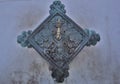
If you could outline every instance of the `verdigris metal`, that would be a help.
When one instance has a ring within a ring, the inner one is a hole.
[[[63,82],[64,80],[65,77],[66,79],[69,75],[69,71],[68,73],[69,68],[69,64],[78,54],[84,47],[85,46],[97,45],[96,44],[99,40],[100,42],[100,36],[94,31],[86,29],[84,30],[79,26],[70,18],[65,14],[66,12],[67,11],[63,8],[66,7],[58,0],[57,0],[53,2],[53,3],[50,7],[50,12],[49,10],[50,15],[43,21],[43,23],[32,32],[32,31],[25,32],[25,31],[20,35],[18,36],[17,41],[22,47],[26,47],[30,48],[32,47],[47,61],[50,65],[49,69],[52,71],[52,77],[58,82]]]
[[[28,32],[24,31],[23,30],[22,34],[17,37],[17,41],[20,45],[21,44],[22,47],[26,47],[31,48],[32,47],[29,42],[27,38],[32,34],[32,31],[30,29]]]

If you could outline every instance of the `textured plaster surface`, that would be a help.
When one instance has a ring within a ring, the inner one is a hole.
[[[74,60],[70,65],[70,75],[65,81],[63,84],[120,84],[120,45],[119,47],[120,39],[120,4],[119,6],[120,1],[118,0],[62,0],[62,3],[64,3],[66,7],[67,13],[68,16],[72,18],[75,22],[83,28],[88,28],[94,30],[100,34],[101,38],[101,40],[96,46],[92,47],[85,47]],[[48,65],[46,61],[40,57],[38,53],[33,49],[22,48],[16,41],[17,37],[22,31],[32,29],[30,30],[34,30],[49,14],[49,5],[52,4],[52,0],[0,0],[0,84],[16,84],[12,82],[15,81],[21,81],[25,82],[22,84],[27,84],[27,81],[32,78],[31,76],[35,75],[39,84],[56,84],[53,80],[50,75],[51,72],[48,69]]]

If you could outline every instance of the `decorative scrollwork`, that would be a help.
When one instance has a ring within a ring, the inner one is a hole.
[[[68,35],[68,39],[67,37],[66,40],[64,42],[64,47],[68,53],[69,54],[75,53],[74,52],[75,50],[78,45],[78,43],[76,43],[73,39],[72,41]]]
[[[31,48],[32,47],[29,42],[28,39],[28,38],[32,33],[32,31],[30,29],[28,32],[24,31],[23,30],[22,34],[17,37],[17,41],[20,45],[21,44],[22,47],[26,47]]]
[[[85,29],[85,31],[89,36],[89,40],[86,45],[87,46],[91,46],[92,44],[94,47],[97,43],[98,42],[100,41],[100,35],[94,31],[92,30]]]
[[[51,66],[48,68],[52,71],[51,75],[55,80],[56,81],[60,83],[62,83],[64,80],[65,77],[66,79],[69,75],[69,71],[68,73],[69,67],[67,64],[66,67],[62,69],[62,72],[61,72],[57,69],[55,67]]]
[[[60,12],[64,13],[65,15],[66,11],[64,8],[65,8],[64,4],[61,3],[61,1],[57,0],[55,1],[54,1],[52,5],[50,7],[51,10],[48,12],[51,14],[53,14],[59,11]]]
[[[33,31],[23,32],[21,36],[20,34],[17,39],[17,42],[21,44],[21,46],[30,48],[29,47],[33,46],[41,56],[50,63],[50,69],[52,72],[52,77],[58,82],[63,82],[65,78],[69,76],[69,71],[68,73],[69,68],[69,64],[77,55],[82,49],[85,46],[96,45],[99,40],[100,42],[100,36],[94,31],[86,29],[84,30],[80,27],[65,14],[66,12],[67,11],[63,8],[65,7],[61,2],[60,0],[55,0],[51,6],[50,7],[50,12],[49,10],[50,15],[36,30],[32,32]]]

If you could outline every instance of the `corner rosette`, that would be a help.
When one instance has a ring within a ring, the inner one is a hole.
[[[84,31],[88,34],[89,38],[89,40],[86,45],[87,46],[91,46],[91,45],[95,46],[97,43],[98,42],[100,41],[100,35],[94,31],[92,30],[85,29]]]
[[[28,37],[32,34],[32,31],[30,29],[29,31],[25,32],[27,31],[23,31],[22,34],[17,37],[17,41],[22,47],[26,47],[31,48],[32,47],[28,41]]]
[[[55,0],[57,1],[54,1],[52,5],[51,4],[49,13],[51,14],[55,14],[56,12],[60,12],[64,14],[66,13],[66,10],[63,8],[65,8],[64,4],[62,4],[60,0]]]

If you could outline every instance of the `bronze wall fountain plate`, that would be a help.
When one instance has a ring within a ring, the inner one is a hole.
[[[84,30],[79,26],[70,18],[66,15],[66,11],[64,8],[65,6],[58,0],[57,0],[53,2],[53,3],[50,7],[50,12],[49,10],[50,15],[43,21],[39,27],[38,27],[33,31],[24,32],[20,35],[17,38],[17,42],[23,47],[34,48],[50,65],[50,69],[52,72],[52,77],[58,82],[63,82],[65,77],[66,79],[69,75],[69,71],[68,73],[69,68],[69,64],[78,54],[84,47],[85,46],[96,45],[97,42],[100,41],[100,36],[94,31],[86,29]]]

